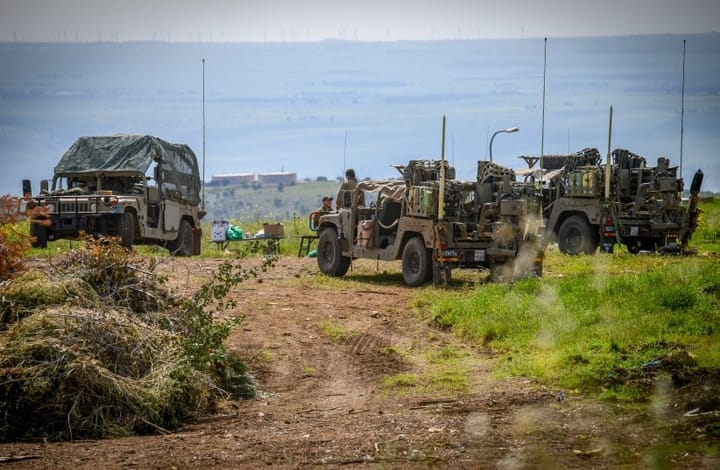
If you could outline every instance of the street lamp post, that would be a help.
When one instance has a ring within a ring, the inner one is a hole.
[[[519,127],[513,127],[511,128],[495,131],[490,140],[489,149],[489,156],[491,163],[493,160],[492,153],[492,149],[493,141],[496,135],[500,133],[513,133],[519,131]]]

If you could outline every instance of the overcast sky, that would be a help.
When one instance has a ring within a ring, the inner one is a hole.
[[[326,39],[369,40],[554,37],[666,33],[692,33],[720,31],[720,0],[495,0],[132,0],[0,0],[0,41],[122,41],[145,40],[184,41],[314,41]]]

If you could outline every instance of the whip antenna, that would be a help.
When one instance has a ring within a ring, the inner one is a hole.
[[[206,209],[205,208],[205,142],[205,60],[203,57],[202,62],[202,210]]]
[[[682,74],[681,97],[681,117],[680,140],[680,178],[682,178],[683,162],[683,148],[684,126],[684,105],[685,83],[685,60],[686,44],[686,40],[683,40]]]
[[[546,87],[546,80],[547,58],[547,36],[544,40],[544,56],[543,79],[542,106],[541,131],[541,141],[540,164],[540,186],[542,187],[543,182],[544,144],[545,115]]]

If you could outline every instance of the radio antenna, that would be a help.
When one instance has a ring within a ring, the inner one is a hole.
[[[346,168],[346,159],[347,141],[348,133],[346,129],[345,131],[344,145],[343,158],[343,175],[344,175]]]
[[[543,79],[542,104],[541,132],[541,141],[540,164],[540,185],[542,188],[543,180],[544,154],[544,141],[545,119],[546,84],[547,55],[547,36],[544,40],[544,56]]]
[[[205,152],[206,148],[205,143],[205,57],[202,60],[202,209],[204,212],[205,206]]]
[[[686,44],[686,40],[683,40],[682,72],[681,99],[681,116],[680,139],[680,153],[679,157],[680,161],[680,178],[682,178],[683,164],[683,149],[684,127],[684,105],[685,83],[685,66]]]

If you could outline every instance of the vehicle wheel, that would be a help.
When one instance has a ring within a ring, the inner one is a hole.
[[[561,252],[569,254],[593,254],[597,248],[599,241],[599,234],[594,232],[592,227],[582,216],[571,216],[562,223],[558,232],[558,245]]]
[[[641,240],[641,250],[646,251],[655,252],[658,246],[662,246],[662,242],[656,242],[656,240],[652,238],[645,238]]]
[[[341,247],[337,237],[337,231],[333,228],[325,228],[321,233],[318,240],[317,253],[317,261],[320,271],[329,276],[340,277],[347,273],[351,261],[350,257],[343,256]]]
[[[122,247],[128,248],[132,246],[134,242],[135,234],[135,218],[133,213],[129,211],[125,211],[120,216],[118,228],[118,234],[120,237]]]
[[[37,223],[31,223],[30,228],[30,234],[33,239],[31,243],[31,247],[42,248],[46,248],[48,239],[48,228]]]
[[[409,286],[419,286],[426,282],[432,275],[432,258],[430,250],[426,249],[425,245],[421,237],[415,236],[410,239],[405,246],[402,257],[402,272],[405,283]]]
[[[188,220],[183,219],[180,224],[178,235],[177,239],[172,243],[170,251],[171,255],[176,256],[188,257],[193,255],[194,249],[194,239],[192,226]]]
[[[638,240],[632,239],[633,240],[626,241],[625,245],[628,250],[629,253],[633,254],[637,254],[641,251],[640,243]]]

